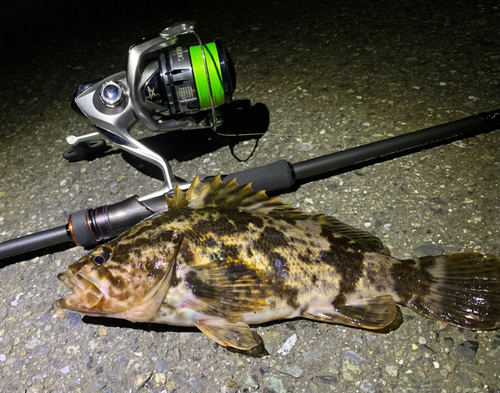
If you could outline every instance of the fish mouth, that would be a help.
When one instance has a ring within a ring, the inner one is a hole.
[[[100,303],[104,296],[102,292],[98,288],[91,280],[80,273],[74,274],[69,268],[66,272],[58,274],[57,278],[67,286],[74,293],[58,300],[57,301],[57,305],[62,308],[70,309],[76,311],[87,313],[89,311],[95,311],[96,306]]]

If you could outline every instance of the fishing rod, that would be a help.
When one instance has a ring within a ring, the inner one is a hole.
[[[439,144],[492,131],[500,128],[500,109],[498,109],[440,125],[319,157],[293,164],[283,160],[264,166],[238,172],[225,176],[223,180],[225,183],[234,177],[240,185],[252,182],[252,188],[256,191],[265,189],[267,193],[278,194],[293,189],[297,184],[305,182],[309,179],[326,173],[341,172],[360,164],[369,165],[382,158],[404,153],[418,148],[422,149]],[[146,199],[142,199],[134,196],[117,203],[79,211],[71,214],[66,225],[0,243],[0,259],[3,259],[59,244],[71,242],[68,248],[77,245],[89,247],[110,239],[118,235],[154,213],[168,209],[164,194]],[[184,184],[182,188],[187,188],[190,184]],[[171,190],[166,194],[173,194]]]
[[[154,213],[168,209],[165,194],[172,196],[177,182],[167,161],[132,137],[129,130],[139,121],[150,130],[163,132],[209,128],[215,129],[223,123],[223,114],[214,108],[231,102],[236,82],[234,66],[221,41],[204,44],[194,30],[195,22],[180,22],[162,31],[159,36],[130,48],[126,71],[112,75],[102,80],[79,86],[73,100],[74,108],[90,120],[99,131],[77,137],[70,135],[66,140],[73,146],[63,156],[70,161],[85,158],[86,154],[102,149],[104,141],[96,140],[102,135],[118,147],[159,167],[163,173],[164,183],[160,189],[143,197],[134,196],[114,204],[81,210],[70,215],[67,224],[0,243],[0,260],[56,246],[67,248],[77,245],[90,247],[113,238]],[[352,169],[438,145],[492,131],[500,128],[500,108],[448,123],[292,164],[285,160],[223,176],[224,183],[235,178],[240,185],[252,182],[253,191],[264,190],[269,194],[279,194],[293,189],[320,176],[342,173]],[[178,44],[179,36],[192,33],[198,43],[190,47]],[[190,183],[179,183],[180,189],[187,189]]]

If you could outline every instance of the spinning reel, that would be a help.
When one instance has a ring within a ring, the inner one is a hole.
[[[204,44],[194,29],[195,22],[179,22],[162,31],[158,37],[133,46],[129,51],[127,70],[117,73],[97,82],[88,83],[79,86],[74,98],[75,109],[83,113],[100,131],[77,137],[69,135],[67,141],[74,146],[64,154],[64,158],[71,159],[78,154],[78,144],[85,143],[87,148],[99,148],[103,143],[94,141],[102,134],[110,141],[121,148],[159,167],[164,175],[164,186],[153,193],[138,199],[147,200],[171,191],[175,185],[175,179],[168,161],[139,142],[130,135],[130,130],[139,121],[152,131],[160,131],[164,132],[218,127],[223,121],[222,114],[214,109],[219,106],[231,102],[236,80],[234,66],[221,41],[217,40]],[[191,33],[196,37],[198,44],[190,47],[178,44],[179,37]]]

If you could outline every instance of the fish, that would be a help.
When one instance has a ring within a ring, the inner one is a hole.
[[[87,315],[180,326],[194,326],[221,346],[247,350],[259,345],[249,325],[299,317],[312,320],[372,330],[383,329],[392,323],[397,314],[397,304],[405,306],[426,317],[447,324],[471,330],[492,330],[500,327],[500,258],[495,255],[473,252],[399,260],[393,257],[376,236],[325,215],[308,215],[282,202],[280,197],[268,197],[264,191],[254,192],[250,183],[241,186],[233,179],[225,184],[219,175],[206,184],[197,177],[185,193],[177,186],[172,197],[166,196],[168,209],[151,216],[107,243],[98,246],[57,276],[73,293],[56,301],[59,307]]]

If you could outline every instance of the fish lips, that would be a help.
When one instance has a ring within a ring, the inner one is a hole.
[[[57,300],[57,305],[62,308],[70,309],[76,311],[89,314],[89,311],[97,312],[96,308],[103,299],[104,295],[92,281],[80,273],[74,274],[69,268],[67,271],[58,275],[57,278],[67,286],[74,293],[66,297]]]

